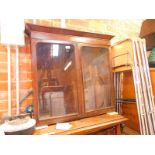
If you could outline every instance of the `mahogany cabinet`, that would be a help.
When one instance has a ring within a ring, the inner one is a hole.
[[[34,116],[38,123],[39,124],[53,124],[59,122],[69,121],[78,119],[102,114],[107,112],[114,111],[115,106],[114,104],[113,81],[111,65],[110,41],[113,36],[94,33],[84,32],[53,27],[47,27],[30,24],[26,24],[25,32],[28,36],[31,44],[32,58],[33,85],[34,103]]]

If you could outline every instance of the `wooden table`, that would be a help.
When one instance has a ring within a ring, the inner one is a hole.
[[[73,126],[70,129],[65,131],[63,130],[56,129],[56,125],[52,125],[47,127],[47,128],[35,130],[34,135],[42,135],[46,134],[51,135],[81,135],[90,134],[106,129],[110,128],[115,127],[115,134],[119,135],[120,134],[121,134],[120,128],[120,124],[128,120],[128,119],[121,115],[116,114],[112,115],[107,114],[103,114],[98,116],[86,118],[74,121],[68,122]]]

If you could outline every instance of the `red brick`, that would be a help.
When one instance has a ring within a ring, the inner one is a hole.
[[[0,72],[6,72],[7,72],[8,68],[7,70],[8,66],[6,62],[0,62]],[[0,74],[1,77],[1,73]]]
[[[21,97],[22,99],[24,95],[28,93],[26,92],[30,89],[24,89],[24,92],[23,89],[20,89],[19,95],[20,99],[18,100],[21,100]],[[12,100],[16,100],[16,90],[15,89],[11,91],[11,94]],[[32,99],[34,97],[31,95],[26,98],[27,99]],[[5,97],[5,99],[6,99],[6,98]]]
[[[2,52],[6,51],[5,52],[7,51],[7,47],[1,44],[0,45],[0,52],[4,51]]]
[[[23,59],[31,59],[32,57],[31,53],[27,52],[20,52],[19,57],[20,61],[18,62],[22,62]]]
[[[22,83],[21,81],[20,85],[20,89],[28,89],[32,88],[32,82],[31,81],[29,82],[24,82]]]
[[[25,45],[26,53],[29,52],[27,53],[31,53],[31,43]]]
[[[14,100],[16,99],[16,89],[12,89],[11,92],[11,99]]]
[[[20,73],[19,79],[22,80],[32,80],[32,73],[30,72],[25,73],[27,72],[23,73]]]
[[[22,82],[20,81],[19,85],[20,89],[31,89],[32,87],[32,81],[26,81]],[[16,90],[15,89],[16,87],[16,83],[14,82],[12,82],[12,89]]]
[[[8,80],[8,76],[7,72],[0,72],[0,82],[3,81],[7,81]]]
[[[7,62],[7,52],[0,52],[0,62]]]
[[[16,99],[14,97],[13,99],[11,95],[11,108],[15,108],[16,106]]]
[[[8,89],[8,83],[6,82],[0,82],[0,91],[7,91]]]
[[[1,91],[0,94],[0,100],[7,100],[8,98],[8,92],[6,91]]]
[[[20,72],[32,72],[32,65],[28,63],[22,63],[24,64],[20,64],[19,68]]]
[[[22,46],[24,47],[19,47],[19,52],[22,53],[26,53],[27,51],[27,46]]]
[[[0,112],[0,121],[6,116],[8,116],[8,111],[7,110],[3,110],[1,111]]]
[[[8,109],[8,101],[6,100],[0,100],[0,111],[4,111]]]

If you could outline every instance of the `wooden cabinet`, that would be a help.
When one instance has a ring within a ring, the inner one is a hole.
[[[131,67],[133,63],[133,56],[132,41],[131,39],[126,39],[122,41],[117,43],[114,45],[113,45],[111,49],[112,53],[111,56],[112,54],[112,64],[113,72],[122,72],[127,70],[131,70]]]
[[[50,124],[72,120],[102,114],[107,112],[114,111],[115,105],[114,106],[113,81],[111,65],[110,40],[113,36],[100,34],[77,31],[57,28],[52,27],[36,26],[38,25],[27,24],[25,32],[29,37],[31,43],[32,57],[33,82],[34,102],[34,115],[39,125],[40,124]]]

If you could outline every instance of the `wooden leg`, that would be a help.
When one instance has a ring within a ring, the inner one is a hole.
[[[121,130],[120,125],[121,124],[117,125],[115,129],[116,133],[116,135],[121,135]]]

